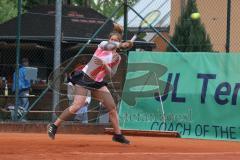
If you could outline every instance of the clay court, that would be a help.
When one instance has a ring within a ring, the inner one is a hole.
[[[240,158],[240,143],[238,142],[217,141],[209,140],[199,140],[176,138],[149,137],[129,136],[128,137],[131,141],[131,145],[123,145],[111,141],[111,135],[91,135],[69,134],[58,134],[55,141],[49,140],[46,134],[24,133],[0,133],[0,160],[42,160],[49,159],[63,160],[67,159],[76,160],[125,160],[130,160],[134,159],[139,160],[180,160],[236,160]]]

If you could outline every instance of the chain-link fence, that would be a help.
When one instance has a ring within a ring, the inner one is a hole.
[[[29,112],[27,113],[24,109],[25,106],[19,105],[17,115],[18,119],[26,120],[51,121],[53,114],[58,114],[71,104],[68,94],[68,88],[67,81],[64,81],[61,85],[61,89],[57,93],[60,98],[59,102],[53,107],[53,88],[48,88],[49,77],[54,71],[54,59],[55,9],[55,5],[46,5],[42,6],[36,6],[22,14],[20,56],[20,69],[22,64],[22,59],[27,58],[29,61],[29,66],[33,68],[37,68],[37,79],[31,80],[30,94],[23,98],[19,93],[19,102],[22,99],[27,97],[30,103],[27,107]],[[64,67],[69,64],[71,59],[79,59],[78,63],[72,63],[60,77],[64,79],[76,68],[90,60],[98,45],[102,41],[108,39],[108,35],[113,29],[113,20],[106,21],[109,18],[93,9],[79,6],[67,5],[62,5],[62,23],[61,46],[61,60],[59,68]],[[17,18],[14,18],[2,24],[1,25],[1,31],[0,54],[1,60],[0,64],[1,86],[1,96],[0,100],[1,110],[1,114],[0,118],[3,120],[13,120],[16,113],[14,109],[15,107],[15,94],[12,90],[14,82],[14,75],[16,67],[16,50],[17,48],[15,32],[17,25]],[[100,104],[95,100],[93,98],[86,112],[88,123],[109,123],[109,117],[103,109],[102,104]],[[123,71],[126,66],[122,63],[118,72],[123,76]],[[87,46],[86,44],[101,26],[102,28],[91,41]],[[113,85],[121,88],[122,84],[116,83]],[[119,99],[113,93],[116,103],[118,103]],[[124,79],[119,75],[117,80],[124,81]],[[110,84],[110,90],[115,90],[117,89]],[[122,59],[126,62],[126,58],[123,54]],[[79,121],[79,116],[75,120]],[[84,50],[80,51],[84,46]],[[8,89],[8,93],[4,92]],[[22,117],[25,113],[26,117]],[[115,82],[111,80],[113,84]]]
[[[210,38],[210,45],[212,45],[214,52],[227,52],[226,46],[229,46],[229,52],[239,52],[240,50],[239,43],[240,39],[238,35],[239,35],[240,31],[239,29],[240,25],[239,16],[238,11],[239,13],[238,6],[240,5],[240,1],[236,0],[213,0],[209,1],[205,0],[193,0],[196,2],[196,6],[200,15],[200,20],[203,26]],[[180,16],[187,10],[186,6],[189,0],[176,0],[172,1],[171,8],[171,16],[170,31],[170,35],[174,35],[175,29],[174,24],[178,22]],[[185,19],[185,23],[181,23],[181,25],[186,25],[191,20],[189,15],[189,18]],[[175,44],[175,45],[180,47],[183,45],[191,45],[191,43],[188,44],[187,42],[183,43]],[[196,12],[193,8],[191,12]],[[192,26],[192,23],[188,24]],[[190,36],[189,34],[184,36]],[[229,42],[228,40],[229,37]]]
[[[56,112],[53,108],[53,91],[48,88],[49,75],[53,72],[54,64],[55,11],[55,5],[41,4],[27,10],[22,14],[21,29],[20,61],[24,57],[29,59],[30,66],[38,69],[38,78],[31,81],[31,89],[28,98],[30,102],[29,107],[31,107],[30,111],[26,116],[27,120],[39,120],[50,121],[52,118],[52,114]],[[104,26],[88,45],[86,45],[97,30],[103,25],[114,10],[109,6],[112,10],[108,12],[102,12],[109,8],[98,8],[91,6],[91,3],[79,7],[75,2],[71,4],[67,4],[63,5],[62,10],[61,58],[61,64],[66,64],[70,59],[78,54],[81,49],[85,46],[85,48],[81,51],[79,59],[81,60],[80,64],[85,64],[91,57],[100,42],[108,39],[108,35],[113,29],[113,20],[118,23],[124,25],[123,7],[117,12],[118,16],[113,18],[108,22]],[[226,52],[227,39],[228,33],[230,38],[229,43],[229,48],[230,52],[239,52],[239,32],[240,24],[238,10],[237,6],[240,6],[240,1],[236,0],[231,0],[231,6],[227,7],[230,0],[196,0],[197,7],[201,16],[201,22],[204,26],[207,34],[209,35],[214,52]],[[143,50],[166,51],[169,44],[165,41],[169,41],[175,32],[175,25],[180,17],[186,9],[187,0],[152,0],[150,1],[138,0],[136,1],[131,1],[131,6],[143,17],[153,10],[158,10],[161,12],[160,19],[153,25],[158,32],[151,29],[146,29],[144,34],[134,44],[133,50]],[[13,77],[16,67],[16,50],[17,46],[16,42],[17,18],[13,18],[1,24],[0,25],[0,78],[0,106],[1,108],[0,119],[5,120],[13,119],[13,109],[15,105],[15,95],[12,91],[13,81]],[[110,89],[117,103],[120,101],[120,92],[124,83],[127,60],[126,51],[121,54],[123,60],[118,70],[117,76],[110,82],[114,84]],[[108,114],[102,114],[100,104],[93,99],[88,109],[88,123],[94,123],[99,122],[108,123]],[[128,7],[128,40],[138,30],[139,23],[142,19],[138,16]],[[65,84],[59,95],[60,97],[61,106],[68,106],[69,99],[67,95],[67,88]],[[183,45],[189,46],[193,44],[180,42],[172,44],[179,49]],[[68,71],[74,70],[79,64],[73,63]],[[229,34],[227,28],[227,21],[230,25]],[[230,9],[231,14],[228,19],[227,14]],[[124,1],[115,2],[120,5]],[[106,3],[107,0],[99,2]],[[6,86],[9,93],[6,93]]]

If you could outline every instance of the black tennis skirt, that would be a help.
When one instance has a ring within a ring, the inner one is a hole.
[[[74,75],[72,77],[69,81],[73,83],[75,85],[79,85],[87,89],[91,89],[89,90],[95,89],[99,89],[104,86],[106,86],[109,84],[105,81],[99,82],[95,81],[88,76],[87,74],[82,71],[78,72],[80,73],[77,73]]]

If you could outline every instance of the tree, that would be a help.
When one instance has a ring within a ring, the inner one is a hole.
[[[26,3],[26,5],[22,7],[26,7],[24,8],[29,9],[38,5],[45,4],[49,3],[48,2],[47,0],[27,0]]]
[[[18,12],[18,0],[0,0],[0,24],[5,22],[17,16]],[[40,4],[41,0],[32,0],[30,1],[26,0],[22,0],[22,11],[24,12],[27,8],[31,8],[32,6]]]
[[[0,3],[0,24],[12,18],[17,16],[17,5],[16,1],[12,0],[1,0]]]
[[[72,0],[71,3],[71,4],[76,5],[83,6],[87,5],[88,7],[89,3],[88,5],[89,1],[85,0]]]
[[[116,6],[118,6],[124,2],[124,0],[93,0],[89,2],[91,3],[90,4],[91,8],[92,8],[106,16],[109,17],[113,12],[116,8]],[[116,15],[112,18],[117,19],[123,15],[123,7]],[[128,4],[131,5],[135,4],[138,0],[128,0]]]
[[[107,17],[109,17],[115,9],[115,8],[124,2],[124,0],[63,0],[63,4],[77,5],[85,7],[90,7],[101,13]],[[18,0],[0,0],[0,23],[2,23],[17,16],[17,12]],[[23,12],[36,6],[41,5],[52,4],[54,5],[55,4],[55,0],[22,0],[22,6]],[[119,11],[113,18],[116,19],[123,15],[123,9]],[[128,0],[128,4],[131,5],[135,4],[138,0]]]
[[[187,5],[185,8],[184,13],[179,18],[177,23],[175,27],[175,31],[171,39],[171,43],[172,43],[182,52],[202,52],[200,51],[212,52],[212,45],[209,36],[206,32],[204,25],[201,23],[201,19],[195,19],[195,20],[190,18],[192,13],[197,12],[198,12],[197,5],[195,1],[196,0],[188,0]],[[167,51],[172,52],[176,51],[171,47],[171,46],[167,46]]]

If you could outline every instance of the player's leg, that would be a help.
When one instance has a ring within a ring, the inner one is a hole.
[[[58,126],[60,126],[63,121],[66,121],[74,117],[76,112],[83,106],[84,106],[88,90],[80,86],[76,85],[75,88],[75,93],[74,100],[71,106],[65,109],[62,113],[57,119],[54,123],[48,125],[48,134],[51,139],[54,139],[57,131]]]
[[[116,141],[122,143],[128,144],[130,143],[121,133],[121,131],[119,127],[119,122],[118,115],[116,107],[116,105],[113,98],[111,94],[106,86],[103,87],[97,90],[92,91],[92,97],[96,98],[97,99],[102,102],[103,106],[107,108],[109,112],[109,117],[112,123],[113,127],[115,133],[113,137],[113,141]]]

